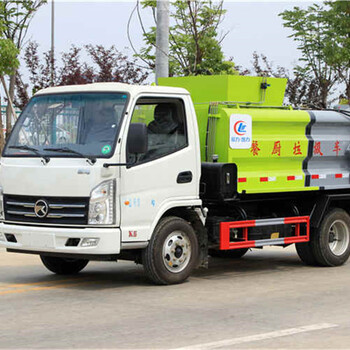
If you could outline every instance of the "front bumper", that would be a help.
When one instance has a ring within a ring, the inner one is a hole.
[[[75,228],[53,227],[28,226],[0,223],[0,230],[2,241],[0,238],[0,247],[4,247],[10,249],[18,251],[35,252],[60,253],[67,254],[100,255],[112,255],[120,253],[121,239],[121,231],[117,228]],[[99,238],[98,245],[91,247],[81,247],[82,238]],[[81,240],[78,246],[66,246],[68,238],[77,238]],[[6,238],[5,234],[14,236],[17,242],[9,242]]]

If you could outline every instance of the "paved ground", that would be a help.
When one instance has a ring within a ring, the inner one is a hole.
[[[209,270],[199,270],[183,285],[160,287],[149,284],[145,278],[141,267],[128,262],[112,263],[92,263],[77,277],[60,277],[47,272],[36,256],[11,254],[0,249],[0,348],[17,348],[134,349],[176,349],[184,347],[198,349],[350,349],[350,264],[336,268],[313,268],[302,265],[297,256],[293,247],[287,249],[271,248],[250,252],[243,258],[237,261],[211,259]]]

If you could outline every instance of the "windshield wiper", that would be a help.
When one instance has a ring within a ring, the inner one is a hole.
[[[43,164],[47,164],[50,160],[51,159],[47,156],[42,155],[36,148],[25,145],[12,145],[14,146],[9,146],[9,148],[14,149],[24,150],[33,152],[34,153],[40,157],[42,158],[42,160]]]
[[[85,155],[79,152],[74,150],[67,147],[63,147],[61,148],[44,148],[45,151],[58,152],[64,153],[68,153],[75,154],[81,157],[86,159],[86,160],[90,165],[94,165],[96,162],[96,158],[94,157]]]

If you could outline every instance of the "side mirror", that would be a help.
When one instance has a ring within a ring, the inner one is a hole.
[[[146,153],[148,149],[148,134],[147,127],[145,124],[141,123],[132,123],[130,125],[128,133],[127,148],[129,154],[137,154]]]

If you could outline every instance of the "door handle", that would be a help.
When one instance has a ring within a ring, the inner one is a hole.
[[[181,184],[185,183],[189,183],[193,181],[192,180],[193,176],[191,171],[185,171],[180,173],[179,172],[177,179],[177,183]]]

